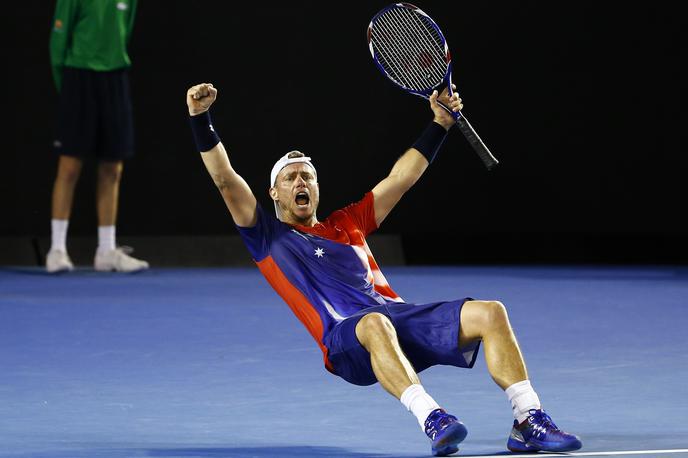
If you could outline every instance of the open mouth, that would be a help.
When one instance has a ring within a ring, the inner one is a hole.
[[[298,192],[295,198],[295,201],[298,206],[306,206],[310,203],[310,198],[308,194],[304,192],[300,192],[299,194]]]

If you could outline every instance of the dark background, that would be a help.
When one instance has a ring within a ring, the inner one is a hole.
[[[539,262],[624,263],[688,263],[688,224],[686,220],[686,125],[685,102],[686,18],[674,3],[554,2],[425,1],[420,4],[441,26],[454,56],[454,78],[465,105],[464,112],[502,164],[488,173],[458,130],[451,135],[438,158],[380,228],[381,234],[401,234],[409,263]],[[320,218],[363,195],[382,178],[432,117],[426,102],[397,90],[373,65],[365,38],[368,21],[386,2],[293,2],[160,1],[142,0],[139,7],[130,50],[137,154],[125,164],[117,234],[138,236],[236,234],[233,225],[194,148],[187,122],[185,90],[197,82],[213,82],[220,92],[212,117],[236,167],[265,206],[270,204],[267,192],[271,164],[288,150],[298,149],[314,157],[321,188]],[[3,136],[6,140],[0,172],[0,236],[49,236],[50,198],[56,163],[51,148],[57,95],[51,79],[48,45],[55,2],[32,0],[3,6],[4,104]],[[78,187],[70,229],[72,235],[95,234],[94,164],[87,164]]]

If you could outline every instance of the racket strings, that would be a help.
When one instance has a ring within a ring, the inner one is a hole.
[[[383,23],[379,18],[376,24],[377,26],[372,28],[372,43],[380,62],[385,68],[386,73],[393,77],[397,83],[401,84],[406,87],[415,86],[419,81],[413,81],[413,75],[402,71],[400,64],[404,59],[402,56],[404,52],[392,35],[388,29],[387,24]]]
[[[423,68],[427,68],[435,78],[436,82],[443,80],[446,70],[446,64],[445,53],[442,45],[435,40],[429,30],[434,31],[434,28],[423,22],[418,14],[409,10],[402,10],[410,14],[401,14],[401,10],[397,9],[396,13],[405,20],[406,24],[411,26],[416,33],[411,35],[409,28],[409,37],[415,39],[424,51],[419,56],[418,62]]]
[[[385,41],[378,41],[375,47],[380,61],[389,75],[404,87],[416,90],[421,90],[425,88],[430,84],[427,80],[427,72],[423,72],[418,65],[410,64],[415,61],[416,54],[411,54],[408,48],[403,48],[397,45],[398,40],[394,37],[389,35],[387,30],[378,35]]]
[[[390,11],[390,17],[393,21],[392,23],[398,35],[403,36],[404,40],[398,42],[408,44],[409,48],[406,54],[410,54],[408,61],[417,75],[421,76],[421,80],[427,80],[431,77],[442,79],[444,73],[443,69],[439,68],[435,65],[436,60],[433,55],[437,49],[433,48],[433,44],[415,22],[416,17],[410,10],[395,8]]]
[[[404,56],[404,50],[397,45],[397,40],[388,34],[388,31],[379,28],[374,30],[373,36],[380,39],[374,42],[374,46],[380,62],[384,66],[387,73],[392,78],[399,84],[405,87],[413,89],[419,89],[424,86],[421,75],[416,72],[415,73],[411,67],[410,72],[404,70],[402,62],[409,61],[408,56]]]
[[[387,72],[397,83],[414,90],[424,90],[434,87],[442,81],[447,69],[446,48],[444,42],[434,27],[414,11],[406,8],[394,8],[377,18],[375,25],[372,29],[372,43],[378,55],[379,60]]]
[[[434,27],[422,20],[422,16],[416,13],[405,14],[408,23],[413,27],[416,32],[415,38],[421,41],[420,45],[429,54],[425,57],[430,59],[431,69],[435,71],[435,75],[442,79],[446,71],[446,51],[443,40],[439,36]],[[423,62],[427,65],[428,61]]]
[[[420,44],[423,48],[431,50],[435,56],[439,58],[438,63],[443,61],[446,54],[446,50],[444,46],[444,42],[440,37],[436,30],[427,19],[418,13],[407,9],[396,9],[392,12],[407,26],[409,31],[413,29],[416,33],[411,36],[410,31],[408,36]]]
[[[397,71],[397,79],[404,81],[405,85],[417,90],[422,90],[434,86],[435,82],[442,80],[443,74],[437,72],[438,68],[432,65],[427,68],[423,68],[421,59],[425,51],[426,67],[428,63],[432,64],[435,60],[428,52],[428,43],[420,40],[423,36],[415,36],[408,24],[398,20],[402,17],[398,12],[395,17],[386,14],[381,22],[381,37],[386,39],[379,47],[379,51],[394,51],[386,55],[388,61]],[[437,80],[432,81],[433,75]],[[441,68],[440,72],[445,71]]]
[[[404,85],[420,90],[430,87],[434,87],[437,83],[441,81],[441,75],[429,68],[424,69],[398,62],[399,58],[403,62],[408,61],[408,57],[400,56],[398,52],[396,56],[389,56],[389,53],[385,53],[383,49],[381,54],[387,54],[388,67],[386,70],[395,75],[395,79],[403,81]],[[395,71],[390,71],[390,66]],[[398,58],[396,63],[394,57]],[[427,56],[423,59],[429,59]]]

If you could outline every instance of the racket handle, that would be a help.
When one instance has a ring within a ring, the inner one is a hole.
[[[463,134],[485,165],[488,170],[493,169],[499,162],[492,154],[473,128],[466,118],[462,113],[456,113],[458,115],[456,123]]]

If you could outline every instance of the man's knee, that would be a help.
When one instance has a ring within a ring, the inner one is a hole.
[[[60,156],[58,167],[57,180],[64,182],[75,183],[79,178],[82,167],[82,163],[80,159],[75,158],[67,156]]]
[[[100,162],[98,169],[99,180],[106,180],[112,182],[118,182],[121,178],[123,168],[123,164],[121,161],[111,162]]]
[[[508,314],[505,306],[499,301],[469,301],[462,307],[461,320],[462,333],[473,339],[481,337],[492,330],[509,325]]]
[[[499,301],[484,301],[485,312],[487,315],[488,323],[490,323],[494,326],[502,326],[508,323],[508,314],[505,306]]]
[[[389,318],[380,313],[373,312],[366,315],[360,319],[356,326],[356,336],[363,346],[367,348],[368,344],[375,338],[396,338],[396,332]]]

